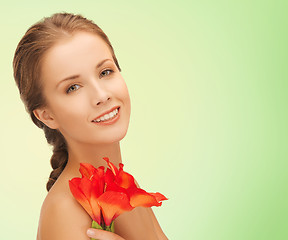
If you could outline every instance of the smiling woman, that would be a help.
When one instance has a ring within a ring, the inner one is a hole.
[[[79,164],[84,161],[96,167],[103,165],[102,156],[108,157],[115,166],[122,162],[119,142],[126,134],[129,126],[131,106],[128,90],[112,46],[104,32],[94,23],[81,16],[67,13],[57,13],[31,26],[18,44],[13,61],[14,75],[21,97],[34,123],[39,127],[43,129],[47,140],[54,147],[51,159],[52,170],[47,186],[48,193],[42,206],[37,237],[38,240],[53,239],[89,239],[85,232],[91,225],[91,218],[75,200],[70,192],[68,184],[69,180],[79,175]],[[167,239],[160,227],[151,209],[139,208],[121,216],[115,221],[115,232],[119,235],[94,229],[90,236],[101,239]]]

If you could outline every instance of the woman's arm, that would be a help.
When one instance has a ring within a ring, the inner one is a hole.
[[[115,221],[115,232],[124,238],[128,240],[167,240],[167,238],[163,232],[151,208],[138,207],[131,211],[132,212],[127,212],[120,215]]]
[[[159,222],[158,222],[154,213],[152,209],[151,208],[147,208],[148,214],[150,215],[153,222],[154,227],[157,234],[159,240],[168,240],[168,239],[161,228]]]

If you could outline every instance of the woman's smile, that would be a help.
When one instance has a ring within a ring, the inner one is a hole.
[[[113,109],[108,111],[103,114],[99,115],[101,116],[96,118],[97,119],[92,120],[93,123],[97,123],[99,125],[110,125],[116,122],[120,117],[120,107],[114,107]]]

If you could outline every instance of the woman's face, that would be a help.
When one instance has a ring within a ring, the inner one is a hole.
[[[78,143],[101,144],[110,143],[121,140],[126,134],[129,124],[131,107],[129,94],[125,82],[113,60],[112,55],[109,48],[103,40],[95,34],[84,32],[78,32],[71,38],[61,40],[49,50],[43,59],[41,71],[41,80],[43,84],[44,95],[47,101],[47,106],[37,111],[36,115],[49,127],[55,129],[59,129],[68,143]],[[117,108],[119,112],[110,120],[102,119],[99,123],[99,116]]]

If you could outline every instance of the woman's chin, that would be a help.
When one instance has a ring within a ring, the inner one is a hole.
[[[121,131],[114,131],[110,133],[108,132],[100,136],[100,134],[99,133],[96,137],[95,135],[96,139],[92,140],[91,142],[97,145],[101,145],[110,144],[114,143],[119,142],[126,136],[127,132],[128,129],[121,129]]]

